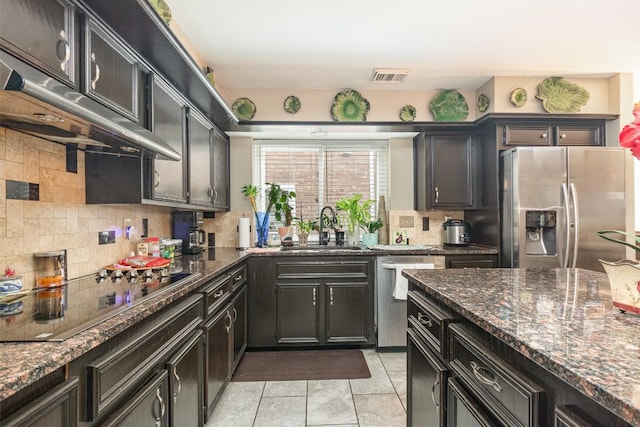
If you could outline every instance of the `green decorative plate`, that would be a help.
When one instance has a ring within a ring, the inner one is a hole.
[[[490,101],[487,95],[483,94],[480,94],[478,98],[478,107],[479,111],[483,113],[486,112],[490,104]]]
[[[293,114],[297,113],[301,106],[301,102],[299,98],[295,96],[292,95],[287,97],[284,101],[284,111],[288,113]]]
[[[232,106],[232,110],[236,116],[240,121],[244,121],[251,120],[254,116],[256,112],[256,108],[254,103],[248,98],[241,97],[235,100]]]
[[[467,102],[461,93],[454,89],[443,90],[431,100],[429,107],[434,116],[436,121],[452,121],[450,122],[462,121],[466,119],[469,111]]]
[[[368,100],[363,97],[357,90],[348,89],[340,92],[335,96],[330,110],[331,116],[334,121],[348,121],[357,122],[366,121],[366,117],[370,107]]]
[[[589,92],[584,88],[561,77],[549,77],[537,86],[538,94],[535,96],[542,101],[544,110],[550,113],[568,113],[579,112],[582,106],[586,105],[590,97]]]
[[[164,0],[148,0],[149,3],[154,9],[165,23],[165,24],[169,25],[172,18],[172,14],[170,9]]]
[[[521,88],[517,88],[512,91],[510,96],[510,100],[514,106],[518,108],[523,106],[526,104],[527,100],[527,93],[525,89]]]
[[[400,118],[403,122],[412,122],[415,120],[416,116],[416,108],[412,105],[406,105],[401,108],[399,116]]]

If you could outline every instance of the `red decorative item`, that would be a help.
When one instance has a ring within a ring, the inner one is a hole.
[[[630,149],[633,156],[640,160],[640,102],[636,102],[634,106],[633,113],[635,118],[633,122],[624,126],[619,135],[620,146]]]
[[[10,277],[14,276],[15,274],[15,270],[9,267],[7,267],[4,272],[5,276]]]

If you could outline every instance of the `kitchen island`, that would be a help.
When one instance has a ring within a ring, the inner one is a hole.
[[[558,408],[576,406],[587,414],[598,408],[606,419],[608,410],[618,419],[623,421],[614,425],[640,425],[640,317],[622,313],[612,306],[608,279],[604,273],[578,269],[463,269],[459,270],[410,270],[403,273],[409,279],[410,291],[423,295],[432,304],[450,312],[457,322],[477,337],[480,344],[509,361],[518,373],[523,373],[541,388],[542,393],[539,420],[558,421]],[[450,342],[449,359],[455,359],[455,344]],[[449,326],[449,336],[455,335],[455,327]],[[459,380],[454,368],[450,377]],[[596,414],[597,425],[603,423]],[[410,409],[412,404],[409,391]]]

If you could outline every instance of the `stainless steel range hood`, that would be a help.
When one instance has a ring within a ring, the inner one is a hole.
[[[65,85],[18,60],[5,52],[0,52],[0,125],[55,142],[77,144],[79,148],[89,151],[110,154],[156,157],[171,160],[181,160],[181,155],[170,147],[167,143],[145,128],[123,117],[86,96],[74,91]]]

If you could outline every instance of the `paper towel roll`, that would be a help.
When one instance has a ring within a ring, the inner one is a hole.
[[[241,249],[246,249],[250,247],[250,218],[239,218],[238,231],[239,235],[238,242],[238,247]]]

